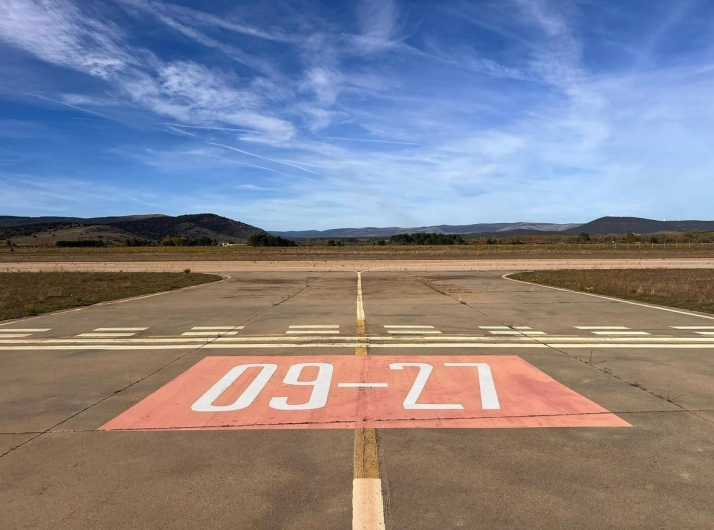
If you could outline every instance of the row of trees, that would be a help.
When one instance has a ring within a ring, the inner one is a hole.
[[[431,233],[415,233],[413,234],[398,234],[390,237],[389,240],[390,244],[405,245],[462,245],[467,243],[460,235]]]
[[[259,247],[293,247],[298,246],[296,242],[279,236],[275,236],[265,233],[267,234],[258,234],[250,237],[248,240],[249,245]]]
[[[166,236],[161,241],[161,246],[214,246],[219,243],[207,236],[202,236],[195,239],[191,239],[186,237]]]

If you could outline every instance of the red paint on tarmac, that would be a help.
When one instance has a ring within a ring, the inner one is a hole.
[[[517,356],[323,356],[291,357],[261,356],[249,357],[207,357],[169,383],[103,426],[99,430],[228,429],[318,429],[368,427],[379,428],[522,428],[545,427],[621,427],[629,424],[600,406],[568,388]],[[340,387],[339,383],[386,383],[387,387],[357,388]]]

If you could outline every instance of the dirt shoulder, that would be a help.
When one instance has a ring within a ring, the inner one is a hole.
[[[672,307],[709,313],[714,313],[714,269],[616,270],[546,270],[517,273],[509,276],[514,279],[550,286],[603,295]]]
[[[220,280],[220,276],[194,273],[177,273],[79,272],[26,272],[0,273],[0,320],[24,317],[98,303],[187,287]]]

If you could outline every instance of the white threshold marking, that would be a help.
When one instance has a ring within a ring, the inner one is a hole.
[[[236,331],[192,331],[188,332],[185,332],[180,335],[185,336],[202,337],[209,336],[216,336],[220,337],[227,336],[234,336],[239,333]]]
[[[389,383],[368,383],[338,383],[338,388],[387,388]]]
[[[714,330],[714,326],[670,326],[671,328],[679,330]],[[23,330],[18,330],[21,331]]]
[[[385,528],[381,479],[377,478],[355,478],[353,481],[353,509],[352,530],[384,530]]]
[[[339,329],[340,325],[290,325],[289,328],[292,329]]]
[[[326,330],[290,330],[286,331],[286,334],[298,334],[302,335],[309,334],[339,334],[339,330],[324,329]]]
[[[434,334],[440,334],[443,332],[436,330],[423,330],[416,329],[412,330],[388,330],[388,333],[393,334],[415,335]]]
[[[699,332],[694,332],[697,333],[698,335],[707,336],[714,336],[714,331],[697,331]]]
[[[577,329],[584,330],[626,330],[630,329],[630,328],[623,326],[573,326]]]
[[[97,328],[92,331],[96,332],[133,332],[144,331],[148,329],[148,327],[118,327],[114,328]]]
[[[421,328],[428,329],[434,329],[434,326],[426,325],[384,325],[385,328],[390,329],[392,328],[397,329],[417,329]]]
[[[593,334],[600,335],[613,335],[611,336],[620,335],[624,336],[629,335],[650,335],[650,333],[643,331],[592,331]]]
[[[3,333],[0,337],[4,339],[11,338],[15,339],[16,338],[25,338],[31,336],[31,334],[21,333],[16,334],[12,333]]]
[[[204,331],[211,331],[215,330],[216,331],[223,330],[227,331],[234,330],[239,330],[244,329],[244,326],[196,326],[191,328],[192,330],[199,331],[203,330]]]
[[[531,330],[532,328],[528,326],[514,326],[513,329],[518,330]]]
[[[479,329],[490,330],[507,330],[512,329],[507,326],[479,326],[478,325]]]
[[[24,329],[16,328],[4,328],[0,329],[0,333],[27,333],[44,332],[49,331],[53,328],[22,328]]]
[[[91,337],[100,338],[109,338],[130,337],[136,334],[134,333],[82,333],[76,336],[79,337],[86,337],[93,338]]]

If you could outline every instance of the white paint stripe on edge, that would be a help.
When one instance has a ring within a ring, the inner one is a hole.
[[[355,478],[353,481],[353,511],[352,530],[384,530],[385,527],[381,479],[375,478]]]

